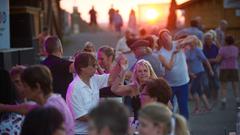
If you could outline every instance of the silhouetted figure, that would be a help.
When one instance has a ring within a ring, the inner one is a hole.
[[[131,31],[135,34],[137,33],[137,24],[136,20],[135,11],[132,9],[131,9],[128,22],[128,28],[132,30]]]
[[[115,8],[114,10],[113,5],[111,5],[111,7],[108,12],[109,18],[109,27],[112,31],[113,27],[113,20],[115,12]]]
[[[114,21],[113,19],[115,30],[115,31],[119,33],[120,35],[121,33],[121,28],[123,25],[123,21],[122,17],[119,13],[119,9],[118,11],[117,9],[114,15]]]
[[[90,25],[92,26],[93,25],[97,25],[97,19],[96,15],[97,13],[94,8],[94,6],[91,7],[93,8],[89,11],[90,17]]]

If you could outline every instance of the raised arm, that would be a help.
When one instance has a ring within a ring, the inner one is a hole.
[[[0,112],[13,112],[21,114],[26,115],[29,111],[38,106],[37,104],[33,104],[24,103],[15,105],[4,104],[0,104]]]
[[[166,61],[165,57],[160,54],[159,57],[159,59],[163,65],[167,70],[171,70],[174,64],[174,61],[176,53],[173,53],[171,56],[171,58],[169,62]]]
[[[123,77],[121,78],[123,81],[124,77],[123,79],[124,76],[119,76],[119,72],[120,73],[126,72],[124,71],[126,70],[128,66],[128,62],[126,57],[122,54],[119,54],[118,58],[115,60],[115,63],[111,71],[110,70],[110,74],[108,82],[109,86],[111,86],[113,82],[114,82],[116,78]]]

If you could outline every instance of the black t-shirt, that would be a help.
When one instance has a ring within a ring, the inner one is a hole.
[[[52,55],[49,55],[45,60],[41,62],[41,64],[46,65],[50,70],[52,74],[53,80],[53,90],[56,94],[57,93],[61,94],[64,99],[65,99],[66,95],[66,93],[69,83],[73,80],[73,76],[69,71],[69,67],[72,62],[69,61]]]

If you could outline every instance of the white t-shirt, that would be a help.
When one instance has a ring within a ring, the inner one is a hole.
[[[164,77],[168,82],[171,87],[174,87],[183,85],[189,82],[188,68],[187,67],[186,58],[185,54],[181,49],[176,55],[174,62],[174,64],[171,70],[165,70],[165,74]],[[167,63],[168,62],[170,61],[172,54],[176,49],[176,42],[173,42],[173,45],[172,50],[169,51],[164,48],[160,48],[162,49],[158,52],[166,59]]]
[[[122,53],[125,52],[131,51],[131,50],[126,43],[126,39],[127,38],[123,37],[117,42],[116,47],[116,52],[117,56],[121,51]]]
[[[96,106],[99,102],[99,89],[100,89],[107,86],[109,75],[109,74],[98,75],[96,74],[90,78],[90,87],[83,82],[79,77],[78,75],[74,77],[73,81],[70,83],[67,92],[66,101],[69,108],[75,120],[75,134],[87,134],[88,128],[88,122],[81,121],[77,120],[79,118],[83,116],[88,114],[91,109]]]

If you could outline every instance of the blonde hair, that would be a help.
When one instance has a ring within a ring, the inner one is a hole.
[[[155,125],[162,124],[164,125],[163,132],[164,135],[170,134],[171,135],[189,135],[189,131],[187,126],[186,121],[183,117],[178,114],[174,114],[170,111],[168,107],[161,103],[150,103],[142,108],[139,112],[139,117],[150,121]]]
[[[148,71],[149,69],[150,74],[150,78],[154,79],[157,78],[158,78],[153,69],[152,66],[149,62],[149,61],[143,59],[139,59],[141,60],[138,60],[134,67],[133,71],[132,82],[136,84],[137,84],[138,87],[140,87],[139,81],[137,75],[137,70],[139,66],[143,66],[147,67]]]
[[[188,44],[195,45],[197,47],[201,49],[203,49],[203,46],[201,40],[199,40],[197,36],[194,35],[190,35],[188,36],[181,41],[181,44]]]

